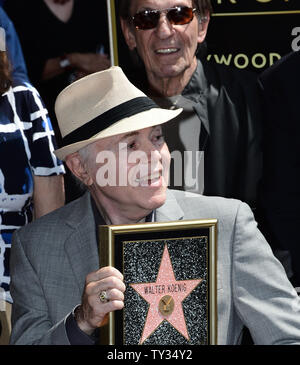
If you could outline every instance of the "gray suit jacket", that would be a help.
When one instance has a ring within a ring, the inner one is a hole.
[[[217,265],[218,277],[217,281],[218,287],[218,344],[239,344],[243,325],[248,327],[256,344],[300,344],[300,301],[295,291],[289,282],[281,265],[272,254],[269,246],[262,235],[258,230],[251,211],[247,205],[239,201],[213,197],[207,197],[179,191],[168,191],[166,203],[156,211],[156,221],[163,221],[202,218],[218,218],[218,261]],[[88,193],[83,197],[57,210],[22,228],[14,234],[11,257],[11,273],[12,277],[11,290],[14,302],[13,309],[13,326],[11,344],[69,344],[65,326],[65,318],[81,300],[86,274],[99,268],[94,218]]]

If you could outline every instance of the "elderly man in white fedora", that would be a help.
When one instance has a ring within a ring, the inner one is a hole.
[[[11,344],[98,344],[98,328],[107,322],[107,313],[123,309],[125,287],[122,273],[112,267],[99,267],[98,245],[97,226],[101,224],[124,224],[145,221],[170,221],[207,218],[218,218],[217,302],[218,310],[218,344],[239,344],[244,325],[248,327],[256,344],[300,344],[300,302],[296,292],[290,284],[282,267],[257,227],[249,207],[240,201],[214,197],[206,197],[187,192],[167,190],[167,185],[170,156],[162,134],[162,124],[174,118],[181,110],[164,110],[160,108],[129,82],[119,67],[113,67],[107,70],[87,76],[68,86],[57,98],[56,111],[65,146],[56,151],[57,156],[64,160],[74,175],[84,183],[88,189],[84,196],[39,219],[16,232],[11,256],[12,278],[11,290],[14,301]],[[135,160],[130,158],[138,151],[142,157]],[[117,168],[107,162],[112,155]],[[144,171],[140,165],[146,165]]]

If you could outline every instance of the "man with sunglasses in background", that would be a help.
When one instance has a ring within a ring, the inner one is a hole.
[[[185,171],[196,171],[196,184],[189,185],[186,178],[181,187],[176,182],[182,181],[171,168],[172,176],[170,182],[170,186],[199,193],[240,199],[248,203],[254,211],[256,204],[257,183],[261,175],[261,110],[255,74],[207,62],[201,53],[205,48],[205,40],[212,10],[210,0],[169,0],[165,1],[153,0],[118,0],[122,30],[127,44],[133,55],[137,55],[139,61],[142,61],[145,78],[141,79],[141,73],[122,66],[133,83],[154,99],[161,107],[173,109],[181,107],[185,110],[177,117],[178,123],[166,126],[167,141],[170,151],[192,151],[189,160],[184,160]],[[198,152],[204,150],[204,155]]]

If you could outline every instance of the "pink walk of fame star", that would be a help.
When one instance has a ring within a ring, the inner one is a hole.
[[[203,279],[189,280],[176,281],[167,246],[165,245],[160,267],[157,278],[155,283],[150,283],[130,284],[150,305],[147,316],[142,336],[140,340],[141,345],[156,329],[164,320],[168,321],[171,325],[189,341],[189,337],[182,306],[182,302],[195,288]],[[168,309],[172,304],[172,310],[168,316]]]

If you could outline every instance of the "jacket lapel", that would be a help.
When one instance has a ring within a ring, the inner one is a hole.
[[[208,143],[209,137],[209,132],[210,134],[209,128],[207,110],[207,104],[206,100],[200,100],[199,103],[194,106],[194,110],[198,117],[201,123],[200,137],[199,144],[199,151],[205,151]]]
[[[85,284],[85,279],[87,274],[98,269],[99,269],[99,260],[96,233],[95,221],[90,200],[90,194],[86,193],[81,199],[81,204],[78,204],[78,209],[73,209],[72,214],[68,217],[67,224],[71,232],[71,233],[65,243],[65,250],[69,260],[75,278],[81,291]]]
[[[200,137],[199,146],[199,151],[205,151],[207,146],[210,134],[210,130],[208,114],[207,96],[208,88],[209,87],[208,82],[206,78],[206,73],[200,60],[198,59],[197,68],[188,86],[197,96],[197,103],[194,107],[194,110],[198,117],[201,123]]]

